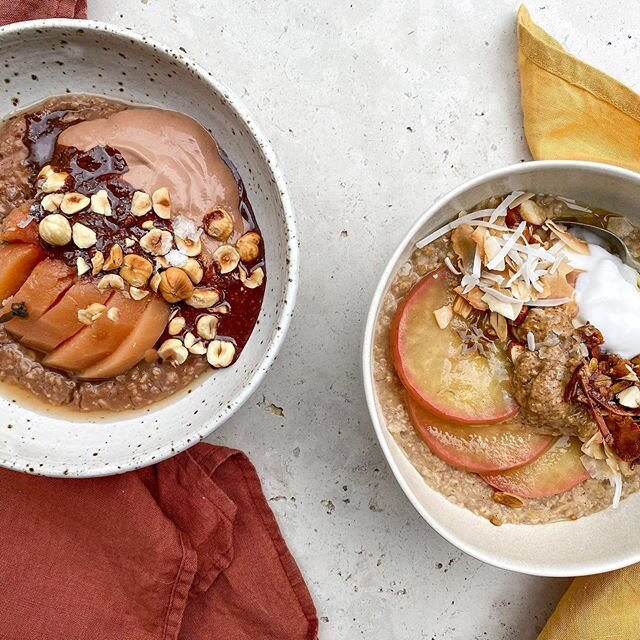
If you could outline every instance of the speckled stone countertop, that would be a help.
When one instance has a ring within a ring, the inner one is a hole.
[[[89,17],[132,28],[175,47],[181,47],[240,95],[272,142],[290,187],[302,237],[302,280],[297,313],[284,350],[264,384],[242,410],[210,439],[246,450],[256,466],[286,538],[307,579],[322,619],[320,639],[532,640],[567,585],[567,581],[520,576],[479,563],[445,542],[421,520],[392,478],[374,436],[364,401],[360,369],[361,336],[369,301],[384,263],[412,221],[438,196],[483,171],[529,158],[521,129],[516,62],[515,15],[520,0],[494,0],[490,2],[435,0],[323,1],[89,0]],[[529,3],[532,16],[575,53],[640,90],[640,13],[634,0],[584,0],[579,4],[565,0]]]

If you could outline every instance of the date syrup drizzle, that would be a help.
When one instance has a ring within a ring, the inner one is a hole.
[[[88,252],[90,258],[99,250],[107,254],[111,246],[117,242],[127,253],[136,253],[149,259],[137,242],[132,248],[125,248],[125,238],[139,239],[149,231],[141,227],[145,221],[152,220],[156,228],[173,232],[171,220],[162,220],[152,213],[137,218],[131,214],[131,199],[136,189],[124,179],[128,169],[126,162],[118,150],[108,146],[97,146],[85,152],[72,147],[66,147],[55,144],[61,131],[81,120],[73,118],[73,110],[26,114],[26,130],[23,141],[28,150],[27,163],[33,171],[33,184],[40,167],[50,163],[55,169],[69,174],[64,191],[74,191],[89,196],[101,189],[106,189],[113,214],[108,217],[87,210],[73,217],[71,221],[80,221],[95,231],[99,241]],[[204,266],[204,277],[198,287],[213,287],[221,292],[221,306],[230,312],[223,314],[215,314],[219,319],[218,338],[231,341],[236,345],[236,359],[245,346],[259,317],[266,285],[266,276],[263,286],[253,289],[244,288],[240,280],[238,270],[222,275],[217,273],[211,261]],[[221,149],[220,155],[231,171],[238,185],[240,200],[239,210],[245,222],[245,232],[253,230],[260,232],[245,186],[236,168]],[[87,256],[87,251],[68,247],[53,247],[45,243],[40,243],[51,257],[61,259],[75,270],[77,257]],[[175,307],[186,322],[184,333],[195,330],[198,317],[210,314],[181,303]],[[40,198],[35,198],[30,211],[37,223],[48,213],[42,209]],[[242,263],[248,272],[260,265],[266,272],[263,243],[258,258],[250,263]],[[160,341],[169,337],[166,333]]]

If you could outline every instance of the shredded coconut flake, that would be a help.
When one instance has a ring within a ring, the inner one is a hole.
[[[456,275],[462,275],[460,271],[455,267],[449,257],[445,257],[444,262],[447,267],[450,271]]]
[[[527,345],[529,350],[531,351],[535,351],[536,347],[535,336],[530,330],[527,334]]]
[[[515,191],[505,198],[494,210],[489,220],[490,223],[494,223],[498,218],[503,216],[506,214],[509,207],[515,200],[525,193],[520,191]]]

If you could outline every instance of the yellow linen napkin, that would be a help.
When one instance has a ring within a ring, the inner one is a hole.
[[[561,45],[533,22],[526,8],[521,6],[518,16],[518,53],[521,81],[521,98],[526,138],[533,157],[537,159],[575,159],[599,161],[624,167],[640,172],[640,96],[619,82],[566,52]],[[640,640],[640,564],[624,569],[595,576],[576,578],[566,592],[537,640]]]
[[[640,172],[640,96],[618,81],[570,54],[554,39],[533,22],[526,8],[521,6],[518,15],[518,57],[521,81],[521,97],[525,134],[533,159],[569,159],[598,161],[616,165]]]

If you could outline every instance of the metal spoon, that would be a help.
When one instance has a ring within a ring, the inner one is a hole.
[[[625,243],[616,235],[610,231],[590,224],[558,218],[554,221],[560,222],[572,231],[576,237],[589,242],[600,246],[614,255],[620,258],[623,263],[640,272],[640,262],[633,257]]]

